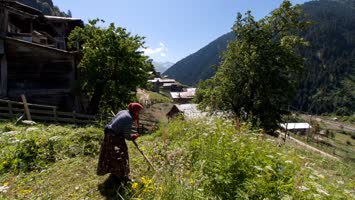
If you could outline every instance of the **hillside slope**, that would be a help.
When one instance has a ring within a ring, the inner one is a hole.
[[[43,12],[43,14],[48,15],[58,16],[71,17],[71,11],[68,10],[68,13],[66,13],[62,11],[56,6],[54,5],[52,0],[15,0],[21,3],[35,8]]]
[[[335,113],[341,115],[352,115],[355,111],[355,18],[355,1],[351,1],[344,3],[324,0],[322,1],[314,1],[303,4],[304,11],[308,14],[309,19],[313,21],[314,25],[303,35],[310,44],[308,48],[304,49],[303,54],[305,58],[305,69],[304,74],[300,82],[300,89],[294,105],[297,109],[317,114],[324,113]]]
[[[305,57],[305,69],[303,78],[300,81],[300,89],[293,107],[298,110],[319,114],[324,113],[336,113],[340,115],[352,115],[355,111],[355,71],[355,1],[351,0],[339,0],[337,1],[325,0],[307,2],[302,6],[309,19],[315,23],[303,35],[310,43],[310,47],[304,49],[302,53]],[[234,38],[232,33],[228,33],[207,45],[197,52],[192,54],[178,62],[164,73],[184,84],[194,85],[200,81],[212,77],[216,71],[210,67],[219,64],[222,51],[226,49],[228,41]]]
[[[195,53],[190,55],[183,59],[179,61],[168,69],[168,70],[164,72],[164,75],[168,75],[171,78],[173,78],[180,82],[184,84],[191,85],[195,85],[199,80],[203,80],[211,77],[215,72],[214,66],[218,64],[221,60],[220,53],[226,49],[229,41],[235,38],[234,32],[230,32],[218,38],[212,42]]]

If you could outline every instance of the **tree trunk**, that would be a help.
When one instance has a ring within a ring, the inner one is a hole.
[[[91,114],[96,114],[98,112],[100,103],[101,102],[102,94],[103,96],[105,85],[106,87],[107,80],[103,80],[105,81],[98,81],[95,88],[93,96],[92,96],[89,104],[88,113]]]

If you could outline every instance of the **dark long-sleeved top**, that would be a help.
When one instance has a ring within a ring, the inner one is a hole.
[[[133,119],[129,111],[127,110],[121,110],[123,111],[118,112],[115,116],[111,121],[111,122],[106,125],[105,128],[106,130],[110,130],[115,134],[119,134],[125,137],[126,139],[131,140],[131,134],[136,133],[135,128],[133,125]]]

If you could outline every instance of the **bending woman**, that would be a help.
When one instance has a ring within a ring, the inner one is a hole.
[[[112,176],[122,182],[126,182],[130,181],[128,175],[130,171],[129,164],[129,160],[127,144],[126,145],[125,139],[130,140],[134,140],[139,137],[139,135],[136,128],[140,127],[139,126],[139,113],[143,108],[142,104],[136,103],[130,103],[127,110],[123,110],[117,113],[111,121],[111,122],[106,125],[104,131],[105,133],[104,140],[101,146],[101,151],[100,153],[97,171],[97,175],[102,176],[110,172]]]

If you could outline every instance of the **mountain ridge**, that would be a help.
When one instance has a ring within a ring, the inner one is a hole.
[[[197,84],[199,79],[206,79],[210,77],[215,73],[216,69],[212,67],[216,65],[221,61],[221,56],[216,56],[221,52],[227,49],[227,45],[229,41],[235,38],[234,32],[230,32],[221,36],[196,52],[186,57],[179,61],[167,70],[164,74],[168,76],[177,80],[178,81],[188,85],[193,85]],[[195,60],[194,58],[195,56],[199,57],[203,57],[205,59]]]

